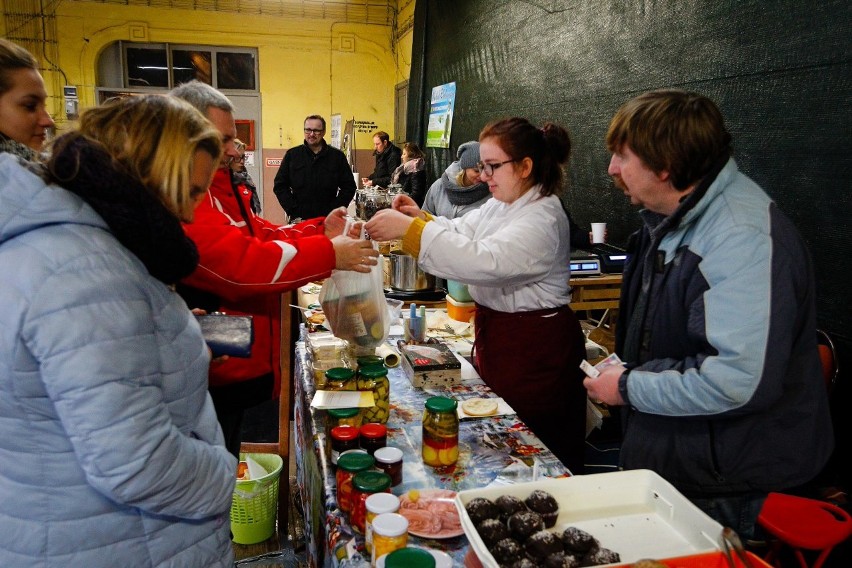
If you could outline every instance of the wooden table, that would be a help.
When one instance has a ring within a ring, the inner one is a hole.
[[[574,311],[603,310],[617,309],[619,303],[622,279],[622,274],[605,274],[597,276],[572,277],[569,282],[572,298],[571,307]]]

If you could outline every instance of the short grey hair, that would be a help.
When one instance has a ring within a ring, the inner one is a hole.
[[[172,89],[169,94],[175,97],[182,99],[190,104],[206,116],[207,112],[210,107],[233,113],[236,110],[234,106],[226,96],[211,86],[198,80],[193,80]]]

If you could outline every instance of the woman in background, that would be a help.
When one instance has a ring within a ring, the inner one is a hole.
[[[25,49],[5,39],[0,39],[0,152],[12,153],[28,160],[35,160],[44,145],[49,129],[55,124],[46,110],[47,94],[42,77],[39,73],[36,59]]]
[[[562,187],[562,165],[568,162],[571,141],[566,130],[550,122],[539,128],[522,118],[510,118],[488,124],[480,134],[480,175],[494,197],[479,208],[453,220],[424,213],[409,197],[397,196],[392,209],[380,210],[365,226],[371,237],[378,241],[402,238],[404,251],[418,258],[419,266],[428,273],[467,284],[475,303],[475,361],[481,378],[516,410],[519,416],[575,475],[583,472],[585,437],[586,396],[579,365],[585,356],[585,341],[579,322],[569,306],[569,221],[558,195]]]
[[[402,152],[402,163],[394,171],[391,176],[391,184],[398,184],[402,186],[403,191],[411,197],[418,206],[422,205],[427,189],[426,184],[425,157],[423,152],[416,143],[406,142],[403,147]]]
[[[250,205],[253,212],[257,215],[261,215],[261,205],[256,186],[248,172],[245,165],[246,143],[238,139],[234,139],[234,145],[239,155],[239,159],[232,159],[229,165],[234,179],[234,186],[236,187],[243,184],[247,190],[251,192]]]
[[[427,192],[422,208],[433,215],[453,219],[479,207],[492,197],[487,184],[481,180],[478,165],[480,158],[479,150],[480,146],[478,141],[470,141],[460,145],[457,151],[457,160],[451,163],[439,179],[434,182]]]
[[[0,153],[0,266],[9,267],[0,277],[0,450],[4,460],[0,473],[0,566],[82,566],[233,567],[229,520],[237,463],[226,448],[206,386],[210,356],[195,319],[171,285],[194,270],[198,259],[194,243],[184,235],[180,222],[192,220],[194,206],[206,193],[221,153],[220,133],[193,107],[170,96],[148,95],[113,101],[82,113],[78,130],[58,137],[45,167]]]

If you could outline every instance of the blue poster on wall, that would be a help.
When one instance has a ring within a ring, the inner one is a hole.
[[[444,85],[437,86],[432,89],[431,101],[426,143],[426,147],[449,148],[456,87],[456,83],[452,82]]]

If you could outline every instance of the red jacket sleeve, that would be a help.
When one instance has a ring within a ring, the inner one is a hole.
[[[211,190],[196,210],[193,222],[184,224],[185,233],[196,243],[200,258],[199,266],[183,283],[215,294],[228,301],[236,301],[256,295],[290,290],[309,282],[328,277],[335,264],[335,255],[332,243],[324,234],[322,219],[313,219],[294,226],[278,226],[252,214],[246,221],[240,215],[228,215],[227,193],[215,191],[211,186]],[[250,235],[247,223],[251,223],[255,236]],[[222,201],[215,196],[220,193],[224,193]],[[213,186],[220,177],[217,173]]]

